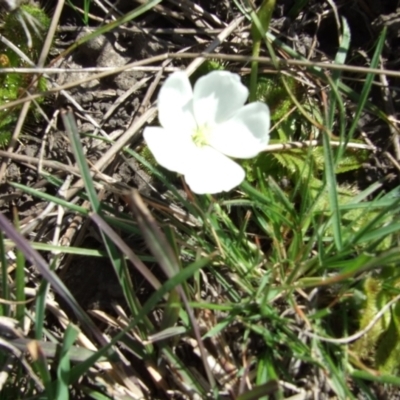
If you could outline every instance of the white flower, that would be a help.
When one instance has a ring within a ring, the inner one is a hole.
[[[256,102],[245,105],[248,95],[248,90],[240,81],[240,77],[236,74],[225,71],[214,71],[198,79],[193,90],[185,72],[176,72],[169,76],[161,88],[158,98],[158,111],[161,127],[146,127],[143,134],[149,148],[160,165],[183,175],[191,190],[197,194],[214,193],[229,191],[241,183],[246,175],[243,168],[228,157],[248,159],[254,157],[265,148],[269,140],[270,117],[269,109],[264,103]]]

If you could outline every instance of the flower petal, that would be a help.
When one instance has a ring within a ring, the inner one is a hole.
[[[238,158],[251,158],[255,156],[263,150],[264,150],[269,141],[270,118],[270,114],[268,106],[260,102],[254,102],[243,107],[229,120],[214,127],[211,133],[209,141],[209,145],[226,155]]]
[[[198,194],[209,194],[218,193],[224,191],[229,191],[241,183],[245,177],[245,173],[242,167],[238,164],[209,146],[206,146],[201,148],[197,148],[196,159],[192,159],[191,163],[187,165],[187,169],[185,175],[185,179],[192,191]]]
[[[226,71],[214,71],[198,79],[194,87],[193,100],[193,108],[196,121],[199,127],[206,125],[211,127],[228,119],[238,110],[243,106],[248,96],[248,89],[241,83],[239,75]]]
[[[181,71],[177,71],[169,76],[161,87],[158,97],[158,109],[159,121],[164,128],[170,130],[178,130],[186,131],[188,135],[192,133],[196,126],[193,114],[192,105],[192,100],[193,94],[190,82],[185,72]]]
[[[193,154],[197,149],[190,137],[184,134],[173,131],[172,132],[159,127],[146,127],[144,130],[143,135],[147,145],[158,163],[165,168],[169,170],[184,174],[187,169],[187,165],[195,158]]]

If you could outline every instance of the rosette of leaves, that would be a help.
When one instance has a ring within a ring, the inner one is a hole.
[[[33,5],[23,5],[17,10],[3,15],[4,22],[1,29],[1,34],[17,47],[34,62],[38,59],[43,43],[45,36],[50,25],[50,19],[46,14],[43,9]],[[31,86],[32,80],[32,76],[27,74],[21,74],[17,72],[0,73],[0,105],[4,105],[19,98]],[[6,146],[9,141],[21,107],[20,106],[9,109],[4,109],[0,110],[0,146]],[[3,43],[0,43],[0,68],[21,68],[30,66],[15,52]],[[45,91],[47,86],[45,78],[40,78],[36,88],[37,91]],[[35,28],[28,23],[24,27],[21,23],[21,16],[28,16],[29,20],[34,22]],[[30,29],[31,46],[28,45],[26,29]],[[33,111],[30,115],[37,119],[38,115]]]

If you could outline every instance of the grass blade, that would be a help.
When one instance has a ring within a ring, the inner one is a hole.
[[[69,324],[64,334],[63,342],[61,347],[59,359],[59,363],[57,369],[57,373],[56,396],[55,398],[61,400],[68,400],[69,396],[70,374],[70,358],[69,354],[70,350],[78,335],[79,329],[73,325]]]

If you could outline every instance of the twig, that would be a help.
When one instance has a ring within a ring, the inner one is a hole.
[[[400,299],[400,294],[387,303],[374,317],[366,327],[360,331],[350,336],[343,338],[335,339],[323,337],[307,331],[301,332],[304,334],[312,338],[320,340],[325,342],[337,344],[347,344],[359,339],[368,332],[385,313],[395,303]]]
[[[213,41],[206,49],[203,53],[197,55],[194,61],[187,67],[186,71],[189,76],[208,58],[213,58],[214,54],[213,52],[243,21],[245,17],[244,16],[240,16],[228,25]],[[185,53],[179,54],[186,59]]]
[[[119,67],[113,70],[100,73],[84,79],[73,82],[54,88],[48,90],[39,94],[34,94],[30,95],[30,99],[34,99],[51,94],[57,93],[62,89],[70,89],[94,79],[99,79],[122,72],[134,67],[151,64],[157,62],[163,61],[169,58],[176,59],[182,58],[195,59],[186,70],[189,76],[206,59],[216,59],[248,63],[255,60],[262,64],[270,65],[274,65],[271,59],[267,57],[255,57],[217,53],[212,53],[213,50],[221,44],[221,39],[228,33],[232,33],[232,30],[244,19],[240,18],[240,21],[236,20],[224,30],[210,45],[205,52],[199,53],[166,53]],[[400,72],[393,70],[383,70],[374,68],[360,67],[355,67],[347,65],[321,62],[313,62],[302,60],[291,60],[277,59],[278,67],[285,68],[292,66],[325,68],[329,70],[339,70],[352,72],[380,74],[385,73],[386,76],[400,77]],[[16,106],[27,101],[27,97],[7,103],[8,104],[0,106],[0,110]],[[235,24],[234,28],[232,24]]]
[[[366,74],[374,74],[379,75],[383,73],[388,76],[400,77],[400,72],[397,70],[383,70],[378,68],[374,68],[336,64],[332,62],[318,62],[302,60],[277,58],[276,61],[279,67],[284,68],[290,66],[295,66],[315,68],[324,68],[330,70],[336,70]],[[187,53],[183,54],[170,54],[169,57],[174,58],[189,58],[187,59],[203,57],[207,59],[212,58],[222,60],[232,61],[245,63],[249,63],[252,61],[257,61],[262,64],[270,65],[274,65],[274,61],[268,57],[256,57],[219,53],[215,54],[195,53]]]
[[[308,140],[310,141],[296,142],[291,142],[276,144],[272,144],[267,146],[264,150],[264,152],[271,152],[286,151],[292,149],[299,149],[303,148],[312,147],[322,146],[322,143],[318,140]],[[377,147],[369,145],[360,143],[354,143],[350,142],[346,144],[346,148],[351,148],[355,149],[375,151]],[[338,141],[329,141],[330,145],[334,147],[338,147],[344,144]]]
[[[157,35],[159,34],[172,35],[191,35],[189,36],[198,35],[215,35],[221,33],[222,29],[195,28],[155,28],[129,27],[121,26],[114,29],[114,31],[119,32],[141,33]],[[73,26],[62,26],[58,28],[58,32],[75,32],[77,27]],[[91,27],[82,27],[81,31],[91,33],[97,28]],[[99,21],[107,23],[107,19],[105,22],[102,18],[99,18]]]

